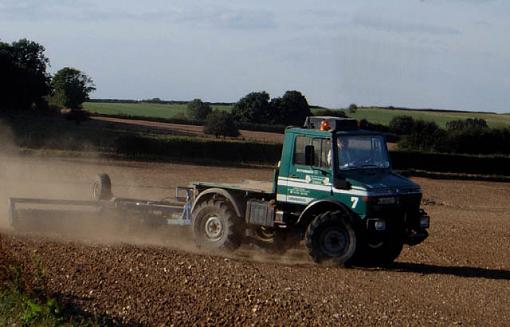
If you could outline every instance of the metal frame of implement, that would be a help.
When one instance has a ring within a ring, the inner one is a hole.
[[[151,224],[166,225],[177,225],[184,226],[191,225],[191,211],[193,196],[193,189],[188,187],[176,187],[176,199],[182,201],[178,204],[165,201],[155,201],[125,198],[113,198],[110,200],[100,200],[96,201],[88,200],[64,200],[48,199],[26,198],[10,198],[8,204],[8,217],[10,226],[15,226],[18,219],[18,213],[19,207],[25,205],[75,207],[94,209],[100,212],[106,209],[125,212],[137,215],[141,217],[150,217]],[[186,196],[182,197],[178,196],[183,190]]]

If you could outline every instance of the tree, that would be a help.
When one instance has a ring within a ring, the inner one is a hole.
[[[272,98],[269,104],[270,107],[268,113],[268,119],[267,123],[270,123],[283,125],[287,125],[286,118],[285,120],[286,110],[286,104],[283,98],[279,97],[277,98]]]
[[[307,116],[311,116],[310,108],[306,99],[299,91],[292,90],[294,91],[288,91],[280,98],[274,98],[271,102],[272,111],[271,112],[273,117],[272,120],[277,123],[288,125],[302,126]]]
[[[53,97],[56,103],[73,110],[81,109],[82,103],[88,100],[90,92],[94,91],[95,89],[92,79],[77,69],[66,67],[56,73],[52,80],[52,85],[54,89],[54,93]]]
[[[405,136],[399,143],[399,147],[409,149],[424,151],[444,151],[445,146],[444,141],[446,137],[446,131],[438,127],[437,123],[430,121],[416,120],[413,127],[412,132]]]
[[[271,109],[269,103],[269,94],[263,91],[264,92],[253,92],[240,99],[234,106],[232,113],[234,119],[241,122],[260,123],[270,123],[272,120],[271,113]]]
[[[416,123],[413,117],[411,116],[407,116],[403,115],[405,116],[397,116],[393,118],[392,119],[389,124],[390,131],[393,133],[400,135],[407,135],[412,133],[415,127]]]
[[[353,103],[349,105],[348,109],[350,113],[355,113],[357,111],[358,107],[356,104]]]
[[[0,108],[9,109],[29,109],[34,104],[39,108],[47,105],[45,98],[51,91],[49,75],[46,70],[50,60],[44,54],[45,48],[41,45],[35,42],[24,39],[11,43],[11,44],[0,42],[0,87],[2,94],[0,101]]]
[[[212,112],[212,108],[209,104],[205,103],[200,99],[195,99],[187,104],[187,115],[190,119],[202,121],[205,120],[208,115]]]
[[[148,99],[142,101],[142,102],[151,103],[155,103],[160,104],[164,102],[159,98],[157,97],[154,98]]]
[[[240,135],[239,131],[234,121],[233,117],[230,113],[222,111],[216,110],[208,114],[204,128],[204,133],[217,136],[215,137],[224,136],[231,136],[235,137]]]
[[[306,99],[299,91],[287,91],[282,97],[270,99],[269,94],[265,92],[254,92],[247,95],[238,101],[233,108],[232,113],[235,120],[243,122],[267,124],[276,124],[295,125],[300,126],[304,124],[306,117],[311,115],[310,108]]]

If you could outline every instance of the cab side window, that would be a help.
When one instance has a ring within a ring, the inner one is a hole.
[[[305,146],[309,145],[313,145],[314,149],[314,161],[313,166],[317,167],[326,168],[330,168],[331,144],[330,139],[317,138],[313,138],[305,136],[297,136],[295,141],[294,156],[294,164],[301,165],[305,165]]]
[[[303,165],[305,165],[305,146],[311,144],[311,138],[303,136],[297,136],[295,140],[294,157],[294,164]]]
[[[315,156],[315,161],[314,166],[322,168],[329,168],[331,165],[331,155],[332,157],[331,148],[331,141],[328,139],[314,138],[311,144],[314,146]]]

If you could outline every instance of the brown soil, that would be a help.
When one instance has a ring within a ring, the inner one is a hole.
[[[215,255],[197,252],[185,233],[144,231],[129,238],[122,237],[114,230],[100,229],[77,236],[69,233],[47,236],[31,233],[17,234],[5,228],[0,242],[4,250],[10,252],[30,267],[40,261],[47,271],[49,290],[63,301],[66,307],[109,317],[124,324],[157,326],[168,325],[329,325],[360,326],[374,325],[445,326],[508,326],[510,319],[510,192],[510,184],[499,183],[431,180],[414,179],[423,186],[426,208],[432,218],[430,237],[422,245],[405,249],[394,266],[385,269],[343,268],[316,265],[310,262],[302,249],[298,249],[283,257],[265,254],[262,250],[246,247],[233,254]],[[244,179],[271,179],[271,170],[153,163],[113,162],[96,160],[82,161],[0,158],[0,204],[4,203],[7,196],[42,196],[58,198],[87,198],[91,181],[96,171],[107,172],[112,176],[115,193],[120,196],[136,196],[144,198],[160,198],[173,195],[173,188],[193,180],[235,182]]]
[[[154,131],[176,135],[189,135],[213,138],[215,136],[208,135],[203,132],[203,126],[188,125],[171,123],[147,121],[148,120],[114,118],[98,116],[92,116],[91,119],[98,121],[124,125],[124,127],[130,127],[140,129],[140,128],[145,129],[150,128],[151,132],[156,132]],[[266,132],[256,131],[240,130],[240,136],[232,139],[241,139],[253,141],[259,141],[273,143],[283,143],[283,134],[279,133]]]

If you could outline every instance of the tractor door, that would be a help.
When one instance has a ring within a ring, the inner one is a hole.
[[[302,135],[295,135],[293,157],[289,169],[289,173],[286,182],[286,202],[305,205],[314,200],[330,197],[332,191],[331,144],[331,140],[328,138],[315,137]]]

